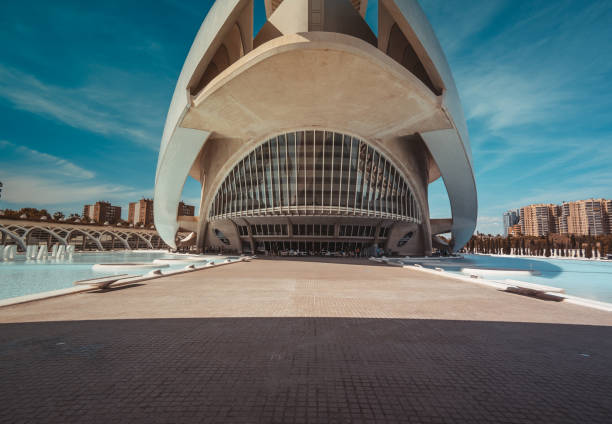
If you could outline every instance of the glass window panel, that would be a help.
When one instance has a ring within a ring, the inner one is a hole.
[[[349,188],[347,191],[347,207],[351,208],[355,207],[355,203],[357,180],[357,169],[359,150],[359,142],[356,138],[352,138],[351,145],[350,157],[349,180]]]
[[[263,165],[263,149],[260,145],[256,150],[257,166],[256,164],[258,184],[260,195],[260,208],[264,209],[268,206],[267,196],[265,188],[265,168]]]
[[[296,132],[297,154],[298,165],[297,184],[298,189],[297,196],[297,204],[302,206],[306,206],[306,181],[307,177],[306,172],[306,154],[307,156],[305,141],[305,132]]]
[[[278,182],[276,179],[277,175],[276,171],[277,165],[277,154],[276,137],[268,142],[267,147],[267,184],[266,189],[269,193],[270,205],[273,208],[278,206],[278,195],[275,191],[276,186]]]

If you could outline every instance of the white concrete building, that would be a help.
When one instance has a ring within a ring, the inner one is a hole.
[[[212,6],[195,39],[178,80],[167,117],[158,160],[155,191],[155,225],[161,236],[172,246],[179,227],[198,232],[198,247],[247,251],[304,250],[369,251],[374,245],[396,254],[430,254],[433,246],[443,247],[443,242],[434,235],[452,232],[451,250],[459,249],[469,240],[476,226],[477,199],[467,127],[452,74],[437,39],[416,0],[379,0],[378,36],[374,34],[364,20],[366,0],[266,0],[267,22],[253,39],[253,0],[219,0]],[[176,209],[188,174],[202,183],[199,218],[178,223]],[[429,220],[428,185],[442,176],[451,203],[452,217],[442,220]]]

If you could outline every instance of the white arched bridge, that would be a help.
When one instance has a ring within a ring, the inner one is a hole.
[[[49,249],[56,244],[67,246],[74,245],[77,251],[97,250],[134,249],[164,249],[168,247],[163,241],[155,230],[140,228],[133,228],[56,223],[41,223],[29,221],[17,221],[2,219],[0,223],[0,246],[17,245],[17,249],[25,251],[29,245],[46,245]]]

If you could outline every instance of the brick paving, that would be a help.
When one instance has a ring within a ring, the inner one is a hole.
[[[116,290],[79,294],[0,309],[0,422],[74,422],[349,423],[566,422],[589,423],[612,422],[612,314],[571,305],[528,298],[426,274],[354,260],[277,260],[260,260],[170,277]]]

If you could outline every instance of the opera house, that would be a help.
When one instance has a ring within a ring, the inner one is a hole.
[[[439,42],[416,0],[378,0],[378,34],[374,34],[364,19],[368,0],[269,0],[265,1],[267,21],[253,38],[253,0],[217,0],[211,8],[195,38],[182,69],[169,108],[158,160],[155,189],[155,224],[164,241],[175,248],[178,227],[197,233],[197,247],[252,252],[288,250],[373,252],[375,248],[397,255],[430,255],[434,248],[456,251],[468,241],[476,226],[477,199],[467,127],[455,84]],[[177,219],[177,207],[188,174],[201,183],[200,216]],[[450,200],[452,218],[430,220],[427,186],[442,177]],[[437,235],[452,233],[448,243]]]

